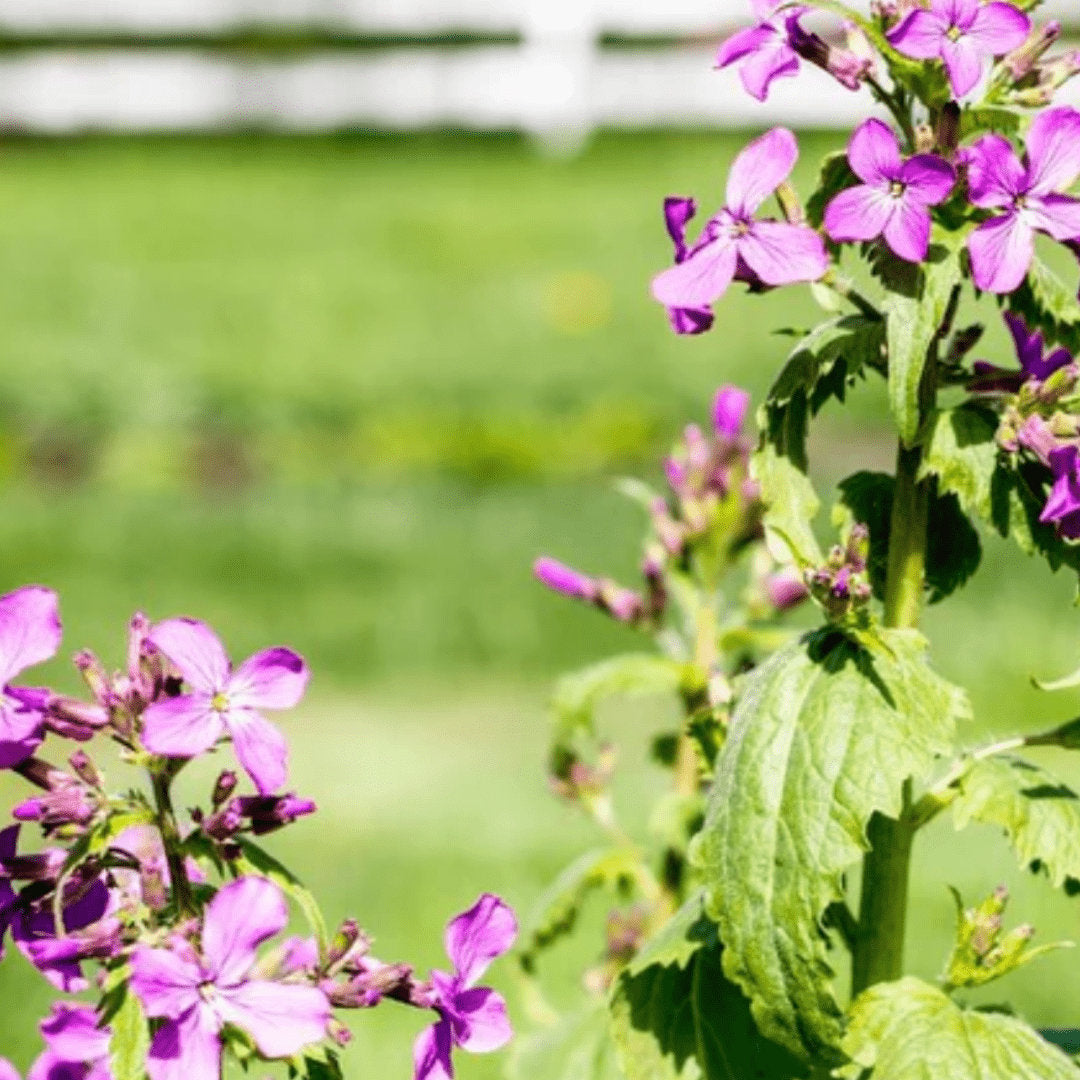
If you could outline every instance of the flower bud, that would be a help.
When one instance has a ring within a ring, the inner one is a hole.
[[[1034,29],[1026,42],[1003,59],[1002,63],[1015,83],[1020,82],[1034,71],[1035,64],[1060,36],[1062,28],[1060,22],[1053,21]]]
[[[546,557],[540,557],[534,564],[534,575],[538,581],[554,591],[571,598],[592,602],[597,600],[599,591],[597,583],[591,578],[556,560]]]
[[[235,790],[238,784],[237,774],[231,770],[224,770],[217,779],[212,794],[212,804],[216,809],[225,803]]]
[[[110,720],[110,712],[104,706],[58,695],[52,695],[48,701],[44,715],[47,728],[62,736],[78,741],[89,741],[97,731],[106,726]]]

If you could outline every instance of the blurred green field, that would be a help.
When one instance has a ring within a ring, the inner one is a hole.
[[[436,136],[9,143],[0,149],[0,371],[0,543],[3,590],[33,579],[62,591],[68,651],[88,644],[118,664],[129,613],[195,614],[216,625],[236,656],[279,641],[304,651],[315,671],[309,702],[284,724],[295,738],[294,783],[324,809],[273,844],[324,897],[331,917],[354,913],[378,936],[381,955],[438,964],[442,923],[488,888],[526,909],[548,878],[590,841],[585,827],[546,795],[542,766],[547,688],[558,671],[636,644],[633,635],[545,594],[529,580],[529,562],[544,550],[590,569],[630,574],[636,561],[640,512],[611,491],[609,479],[629,470],[656,477],[655,458],[688,417],[703,418],[713,387],[731,379],[762,392],[787,347],[770,329],[811,325],[817,312],[805,292],[725,299],[717,332],[697,340],[675,340],[647,293],[648,276],[671,257],[658,210],[664,194],[697,192],[706,211],[718,202],[737,137],[694,135],[604,136],[576,160],[545,160],[519,139]],[[1028,676],[1059,674],[1080,662],[1080,628],[1069,581],[990,541],[983,571],[962,599],[927,619],[940,668],[972,689],[980,731],[1028,730],[1076,713],[1077,695],[1036,695]],[[1017,891],[1016,920],[1036,920],[1043,940],[1080,933],[1072,900],[1048,923],[1049,890],[1025,879],[996,838],[977,832],[954,839],[946,827],[923,839],[911,947],[922,974],[936,975],[953,916],[942,876],[973,894],[1006,879]],[[827,414],[814,454],[826,485],[856,467],[889,465],[879,387],[859,391],[851,418]],[[419,1016],[389,1007],[358,1017],[352,1076],[404,1077]],[[1040,1022],[1075,1025],[1075,954],[1057,953],[999,988]],[[24,1066],[37,1042],[28,1031],[49,997],[16,956],[0,967],[0,1050]],[[609,722],[629,739],[627,811],[637,821],[657,780],[642,763],[654,703],[613,711]],[[464,1079],[497,1076],[500,1062],[461,1057]],[[802,141],[804,163],[837,141],[819,135]],[[42,676],[74,686],[59,662]],[[556,956],[563,1001],[573,991]]]

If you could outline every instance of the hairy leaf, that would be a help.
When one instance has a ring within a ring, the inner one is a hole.
[[[960,782],[960,793],[954,804],[954,821],[958,829],[974,821],[1003,828],[1021,865],[1044,869],[1055,886],[1080,879],[1080,797],[1046,770],[1026,760],[1014,757],[994,757],[977,762]]]
[[[1075,289],[1067,285],[1037,257],[1033,261],[1028,274],[1019,289],[1004,299],[1008,309],[1019,314],[1032,329],[1041,329],[1050,341],[1064,345],[1074,352],[1080,351],[1080,308]]]
[[[1019,134],[1022,116],[1016,111],[1002,107],[984,106],[986,107],[965,107],[961,114],[960,138],[966,140],[979,134],[990,132],[1009,137],[1013,137]]]
[[[110,1041],[110,1069],[113,1080],[144,1080],[146,1073],[146,1059],[150,1046],[150,1035],[147,1021],[138,998],[129,991],[125,991],[119,1008],[108,1018],[112,1033]]]
[[[720,960],[721,948],[712,922],[703,913],[702,896],[693,897],[621,975],[611,996],[612,1032],[618,1051],[619,1061],[628,1080],[792,1080],[804,1072],[801,1063],[781,1047],[762,1038],[751,1016],[748,1001],[724,976]]]
[[[844,896],[841,874],[866,850],[865,828],[875,811],[895,818],[901,810],[903,781],[928,771],[936,756],[952,751],[957,719],[971,715],[965,695],[926,666],[924,638],[912,631],[884,631],[855,640],[825,629],[783,650],[748,677],[719,760],[706,821],[694,854],[709,891],[709,914],[718,920],[726,975],[746,992],[763,1034],[805,1058],[826,1054],[839,1043],[842,1014],[834,995],[821,920],[826,909]]]
[[[843,1047],[854,1063],[842,1073],[853,1080],[993,1080],[1079,1080],[1080,1072],[1062,1051],[1045,1040],[1023,1021],[1007,1015],[962,1009],[938,989],[913,977],[879,985],[864,992],[852,1005]]]
[[[998,449],[995,440],[998,422],[993,411],[979,404],[970,402],[936,413],[925,437],[922,475],[937,475],[941,490],[955,494],[964,510],[989,521],[992,515],[992,495],[993,479],[998,457]]]
[[[936,243],[931,248],[926,264],[917,267],[894,258],[880,260],[881,276],[888,292],[884,305],[888,362],[888,382],[890,406],[902,440],[908,446],[913,444],[918,434],[921,419],[920,388],[928,354],[937,341],[953,290],[963,280],[959,252]]]
[[[597,999],[579,1011],[564,1018],[557,1024],[526,1036],[516,1038],[512,1046],[508,1072],[512,1080],[622,1080],[623,1075],[617,1063],[615,1049],[610,1036],[608,1011],[602,999]]]
[[[765,510],[763,519],[767,537],[787,550],[791,558],[802,568],[821,565],[825,559],[810,525],[821,506],[810,480],[792,461],[778,453],[774,447],[766,443],[756,452],[751,461],[751,476],[759,483],[761,497]]]
[[[538,953],[572,931],[584,902],[591,892],[606,887],[623,888],[632,880],[641,854],[633,848],[603,848],[586,853],[565,868],[540,896],[522,928],[520,960],[525,969],[533,968]]]

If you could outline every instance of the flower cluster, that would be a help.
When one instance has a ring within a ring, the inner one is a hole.
[[[494,991],[474,985],[492,959],[509,949],[517,932],[513,912],[489,893],[447,927],[447,944],[456,974],[417,978],[409,965],[383,963],[370,955],[371,940],[351,920],[328,942],[310,898],[292,875],[258,847],[254,840],[315,813],[315,803],[288,791],[288,749],[285,737],[263,714],[299,704],[309,679],[305,661],[287,648],[262,650],[234,668],[220,640],[206,624],[184,617],[152,623],[140,614],[131,621],[125,670],[110,674],[93,653],[79,653],[75,662],[92,694],[88,701],[14,683],[25,670],[56,655],[62,635],[56,594],[31,585],[0,597],[0,766],[18,774],[37,790],[12,811],[16,822],[0,831],[0,957],[7,938],[61,994],[99,993],[98,1006],[61,999],[40,1026],[45,1048],[28,1073],[31,1080],[109,1080],[112,1058],[145,1047],[149,1080],[219,1077],[228,1055],[309,1066],[320,1076],[338,1075],[335,1051],[350,1035],[333,1010],[367,1008],[389,999],[436,1013],[437,1021],[416,1043],[416,1080],[452,1076],[451,1048],[485,1052],[503,1045],[511,1035],[504,1004]],[[208,807],[192,807],[185,823],[174,808],[172,783],[188,763],[229,743],[255,791],[241,794],[238,773],[225,769],[214,784]],[[42,746],[96,739],[112,741],[124,762],[144,772],[148,786],[115,793],[83,745],[69,754],[67,769],[38,756]],[[312,936],[271,943],[288,925],[292,898],[312,921]],[[25,851],[23,836],[31,825],[39,827],[45,846]],[[0,1076],[15,1076],[9,1063],[0,1061]]]

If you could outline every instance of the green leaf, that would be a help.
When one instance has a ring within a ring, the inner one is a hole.
[[[114,1080],[144,1080],[146,1073],[146,1060],[151,1040],[147,1021],[138,998],[128,990],[123,996],[122,1003],[109,1020],[112,1034],[109,1045],[111,1075]]]
[[[1050,342],[1062,344],[1074,352],[1080,350],[1080,306],[1074,289],[1066,284],[1036,256],[1027,275],[1019,289],[1004,299],[1008,309],[1021,315],[1031,328],[1042,330]]]
[[[247,837],[236,837],[235,841],[241,853],[235,864],[240,873],[251,873],[262,876],[274,882],[299,907],[318,943],[320,955],[325,956],[329,939],[326,924],[317,901],[311,893],[290,870]]]
[[[607,887],[624,889],[635,879],[640,853],[634,848],[604,848],[585,853],[563,870],[540,896],[522,928],[520,962],[528,970],[532,970],[538,953],[572,931],[584,902],[591,892]]]
[[[779,653],[748,676],[719,759],[705,826],[695,843],[694,859],[709,890],[709,913],[718,920],[726,975],[748,995],[762,1034],[807,1058],[828,1054],[839,1042],[842,1015],[833,991],[822,918],[827,908],[844,897],[842,874],[866,849],[865,828],[875,811],[895,818],[901,810],[903,781],[929,771],[936,757],[953,750],[956,720],[971,715],[965,694],[936,675],[926,664],[924,639],[912,630],[866,633],[856,642],[837,631],[817,631]]]
[[[756,1028],[745,996],[724,977],[720,959],[722,951],[712,922],[704,914],[700,894],[688,902],[621,975],[611,995],[612,1031],[622,1069],[628,1080],[791,1080],[803,1072],[800,1062],[782,1048],[764,1039]]]
[[[986,107],[965,107],[961,115],[960,138],[964,141],[978,134],[990,132],[1002,135],[1008,138],[1018,135],[1021,127],[1021,117],[1019,113],[1003,107],[984,106]]]
[[[652,654],[629,654],[609,659],[564,677],[558,682],[552,702],[555,722],[554,740],[556,747],[571,747],[578,733],[595,734],[595,715],[598,705],[606,699],[617,696],[675,693],[685,688],[691,688],[699,679],[693,665]]]
[[[512,1045],[508,1073],[512,1080],[622,1080],[623,1075],[616,1061],[615,1048],[610,1037],[608,1011],[602,999],[596,999],[580,1011],[563,1018],[558,1024],[529,1035],[517,1037]]]
[[[1065,542],[1057,533],[1053,525],[1042,523],[1039,519],[1047,497],[1048,471],[1039,464],[1033,462],[1015,466],[1007,462],[999,462],[992,484],[992,522],[999,534],[1014,541],[1026,554],[1039,554],[1054,572],[1064,565],[1080,571],[1080,546]]]
[[[864,992],[852,1005],[844,1047],[854,1063],[842,1073],[854,1080],[979,1080],[1080,1080],[1080,1072],[1062,1051],[1045,1040],[1023,1021],[1007,1015],[962,1009],[939,990],[915,978],[905,978],[896,982],[880,984]]]
[[[889,401],[903,443],[909,447],[917,438],[921,419],[920,388],[929,351],[934,347],[954,289],[962,280],[960,253],[935,243],[931,247],[926,263],[920,266],[901,264],[899,259],[883,256],[881,276],[888,292],[883,308],[886,319]]]
[[[991,409],[976,403],[967,403],[936,413],[928,429],[924,445],[922,476],[937,475],[941,490],[955,494],[966,512],[991,521],[993,505],[993,480],[999,454],[995,439],[999,421]]]
[[[765,509],[763,519],[767,537],[774,546],[778,543],[801,568],[820,566],[825,560],[810,524],[820,508],[820,502],[807,476],[791,460],[779,454],[772,445],[765,443],[751,458],[751,475],[757,481]]]
[[[960,793],[953,805],[954,821],[958,829],[974,822],[1000,827],[1005,832],[1021,866],[1043,868],[1058,888],[1070,880],[1080,880],[1080,797],[1045,769],[1021,758],[1001,756],[976,762],[959,783]]]

